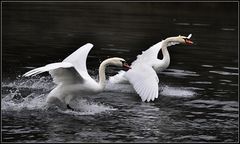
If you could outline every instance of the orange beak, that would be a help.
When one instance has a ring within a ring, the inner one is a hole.
[[[185,44],[190,45],[194,44],[193,43],[190,39],[185,39]]]
[[[125,62],[124,61],[123,66],[124,68],[131,69],[131,67]]]

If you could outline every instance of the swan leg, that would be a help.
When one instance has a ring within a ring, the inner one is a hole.
[[[60,108],[64,108],[63,105],[64,107],[65,101],[63,99],[64,95],[62,94],[61,93],[60,88],[59,90],[59,86],[58,86],[52,90],[48,95],[46,99],[47,104],[51,105],[55,105],[59,107]]]
[[[69,104],[67,104],[67,108],[73,111],[75,110],[72,108],[72,106],[71,108]]]
[[[67,106],[67,108],[74,111],[74,110],[71,106],[70,108],[70,104],[69,106],[71,99],[72,101],[73,96],[71,95],[67,95],[65,98],[65,102]]]
[[[61,109],[65,109],[64,108],[63,105],[64,107],[64,102],[59,99],[58,97],[52,96],[48,96],[46,101],[49,106],[56,106]]]

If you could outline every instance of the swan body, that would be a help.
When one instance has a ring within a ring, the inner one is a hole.
[[[24,74],[23,76],[27,76],[36,75],[48,71],[53,78],[53,82],[58,85],[48,94],[47,99],[47,103],[53,103],[58,99],[63,103],[67,105],[67,107],[71,109],[69,105],[70,101],[78,95],[81,94],[95,94],[100,92],[104,90],[106,78],[105,73],[105,68],[110,65],[125,67],[130,68],[127,64],[124,59],[116,57],[107,59],[102,62],[99,67],[99,82],[97,82],[88,74],[86,66],[86,61],[89,51],[92,49],[93,45],[88,43],[83,46],[70,55],[61,62],[56,63],[52,63],[42,67],[34,69]]]
[[[158,98],[158,86],[159,80],[157,75],[156,72],[160,72],[164,70],[169,66],[170,62],[170,56],[167,47],[172,46],[178,44],[186,44],[190,45],[194,43],[190,40],[191,36],[191,33],[188,37],[184,36],[169,37],[154,45],[145,51],[143,51],[141,55],[138,55],[136,60],[131,64],[131,69],[126,72],[125,71],[121,71],[117,74],[116,75],[109,78],[109,82],[112,83],[129,83],[133,86],[135,90],[139,95],[141,97],[142,101],[147,101],[148,103],[151,99],[153,102],[155,98]],[[162,50],[163,58],[161,60],[157,58],[158,54],[160,50]]]

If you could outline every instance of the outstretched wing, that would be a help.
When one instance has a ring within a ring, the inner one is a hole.
[[[24,74],[23,76],[27,76],[36,75],[45,72],[49,71],[49,72],[53,78],[53,80],[56,84],[63,83],[81,83],[85,80],[83,78],[74,67],[71,63],[63,62],[59,62],[61,63],[55,63],[49,64],[45,66],[34,69]]]
[[[78,49],[62,61],[65,62],[71,63],[74,66],[81,76],[87,78],[91,78],[87,71],[86,62],[87,57],[90,50],[92,49],[93,45],[94,44],[88,43],[84,45]]]
[[[110,76],[109,78],[109,82],[112,83],[120,83],[118,84],[123,83],[128,83],[128,81],[124,76],[124,75],[126,72],[122,70],[118,72],[119,73],[113,76]]]
[[[132,62],[131,67],[133,69],[135,69],[135,67],[138,67],[142,65],[149,65],[149,66],[153,65],[154,62],[158,61],[157,57],[160,50],[162,46],[162,43],[163,41],[160,42],[152,46],[148,49],[142,52],[142,54],[138,55],[136,60]],[[110,77],[109,80],[112,83],[126,83],[127,81],[125,77],[124,78],[125,72],[126,71],[122,72],[120,71],[119,73],[115,75]],[[141,69],[140,71],[142,71]]]
[[[44,72],[49,71],[49,72],[53,78],[53,81],[57,84],[61,82],[62,83],[81,83],[85,80],[92,80],[87,71],[86,65],[86,61],[89,51],[92,49],[93,45],[89,43],[86,44],[78,49],[66,58],[62,61],[64,62],[56,63],[54,63],[46,65],[46,66],[34,69],[24,74],[23,76],[27,76],[36,75]]]
[[[148,49],[142,52],[142,54],[137,56],[137,58],[133,63],[132,61],[131,67],[133,68],[140,65],[144,64],[148,65],[152,65],[157,59],[158,54],[162,46],[162,43],[163,41],[160,42],[152,46]]]
[[[155,98],[158,98],[158,85],[159,81],[158,77],[156,73],[152,67],[148,65],[143,65],[136,67],[133,69],[128,70],[125,74],[124,77],[126,77],[133,86],[135,90],[139,95],[141,97],[142,101],[148,101],[148,103],[151,99],[153,102]]]

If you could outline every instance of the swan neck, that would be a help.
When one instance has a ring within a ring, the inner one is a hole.
[[[176,41],[176,38],[174,37],[169,37],[165,39],[165,42],[169,43],[168,42]]]
[[[163,60],[170,60],[170,56],[168,51],[167,46],[166,46],[162,48]]]
[[[174,39],[171,37],[166,39],[163,41],[162,49],[163,59],[164,60],[168,60],[169,59],[170,61],[170,57],[167,47],[168,47],[168,43],[172,41]]]
[[[162,50],[161,48],[163,57],[162,62],[163,62],[161,66],[163,68],[167,68],[169,66],[170,62],[170,57],[167,47],[168,47],[168,43],[172,40],[169,38],[163,41]]]
[[[99,71],[99,83],[100,89],[103,89],[104,88],[106,84],[105,85],[106,79],[105,71],[107,64],[107,63],[108,62],[104,61],[100,64]]]

